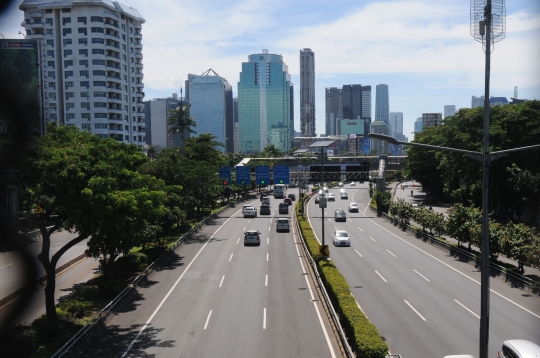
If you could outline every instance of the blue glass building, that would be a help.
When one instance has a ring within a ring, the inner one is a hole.
[[[294,136],[294,131],[292,119],[292,86],[288,68],[285,64],[281,55],[269,54],[266,49],[261,53],[248,56],[248,62],[243,62],[238,85],[238,139],[239,153],[250,153],[262,151],[266,146],[273,144],[278,148],[285,152],[289,150]]]
[[[376,85],[376,93],[375,116],[375,121],[383,121],[388,127],[389,123],[389,96],[388,85],[384,84]]]

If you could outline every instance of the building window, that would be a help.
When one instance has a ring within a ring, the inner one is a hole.
[[[57,120],[57,115],[56,113],[52,113],[50,114],[49,115],[49,119],[52,120]]]
[[[64,57],[66,57],[72,55],[72,51],[71,49],[67,49],[65,50],[64,51]]]
[[[94,33],[104,33],[104,29],[100,27],[91,27],[91,32]]]
[[[64,67],[66,68],[70,66],[73,66],[73,61],[71,60],[65,60],[64,63]]]
[[[78,41],[79,45],[87,45],[87,43],[88,43],[86,38],[79,38]]]
[[[88,50],[86,49],[79,49],[79,55],[89,56],[88,55]]]
[[[84,87],[89,88],[89,81],[80,81],[80,87]]]
[[[103,65],[104,67],[105,63],[105,60],[99,60],[96,59],[92,60],[92,65]]]
[[[66,100],[70,100],[69,99],[74,97],[74,92],[67,92],[65,93],[66,97]]]
[[[74,87],[74,82],[72,81],[69,81],[65,82],[65,88],[67,89],[71,87]]]
[[[93,96],[96,97],[105,97],[107,96],[106,92],[100,91],[94,91]]]
[[[103,55],[105,54],[105,50],[103,49],[92,49],[92,54],[99,54]]]
[[[97,43],[104,44],[104,39],[102,38],[92,38],[92,43]]]
[[[56,93],[54,92],[49,92],[48,97],[49,95],[49,99],[56,99]]]
[[[53,61],[47,61],[47,65],[50,67],[55,68],[55,62]]]
[[[105,76],[106,74],[106,72],[102,70],[93,70],[93,75],[96,76]]]
[[[66,46],[71,45],[72,43],[72,39],[64,39],[63,41],[63,45]]]
[[[107,103],[103,102],[94,102],[94,108],[107,108]]]
[[[66,103],[66,109],[68,110],[72,108],[75,108],[75,104],[73,103]]]
[[[46,24],[51,25],[53,24],[53,18],[47,18],[45,19],[46,23]]]
[[[66,119],[68,120],[75,119],[75,114],[73,113],[67,113],[66,115]]]
[[[73,71],[65,71],[65,78],[73,77]]]
[[[55,77],[55,73],[57,72],[53,71],[48,71],[47,74],[49,78],[53,78],[54,79]]]
[[[54,58],[54,50],[47,50],[47,56],[49,56],[53,58]]]
[[[69,8],[62,8],[61,12],[64,13],[71,13],[71,9]]]
[[[53,30],[51,29],[46,29],[46,33],[47,35],[51,35],[52,37],[53,34]]]
[[[104,81],[93,81],[93,86],[100,86],[104,87],[106,86],[106,82]]]
[[[78,28],[78,33],[81,34],[87,35],[87,28],[85,27],[81,28]]]
[[[107,129],[107,123],[95,123],[95,129]],[[94,113],[94,118],[107,118],[107,114],[105,113]]]
[[[80,66],[84,66],[88,67],[88,60],[79,60],[79,64]]]
[[[71,23],[71,18],[69,17],[63,17],[62,20],[62,24],[65,25],[69,23]]]
[[[90,120],[91,116],[90,117],[90,113],[82,113],[81,116],[81,118],[85,118],[89,120]],[[89,110],[89,105],[88,108]]]
[[[52,89],[56,89],[56,82],[49,82],[48,86]]]
[[[80,76],[84,76],[83,77],[85,76],[87,79],[89,76],[89,71],[87,70],[81,70],[80,72]]]
[[[49,103],[49,109],[56,110],[56,103]]]
[[[81,108],[84,109],[90,110],[90,102],[81,102]],[[84,93],[89,93],[87,92],[81,92],[81,94]]]
[[[124,34],[122,34],[122,40],[126,41],[124,40],[126,40],[126,35]]]
[[[45,13],[52,13],[52,9],[47,9],[46,8]]]
[[[103,17],[97,16],[91,16],[91,22],[103,22]]]
[[[78,17],[78,23],[82,23],[86,25],[87,22],[87,18],[85,17]]]
[[[91,128],[91,124],[89,123],[82,123],[81,125],[81,129],[84,130],[90,130]]]
[[[54,46],[54,40],[48,39],[46,42],[47,45],[50,46]]]
[[[64,28],[63,31],[63,36],[65,36],[72,33],[72,29],[70,28]]]

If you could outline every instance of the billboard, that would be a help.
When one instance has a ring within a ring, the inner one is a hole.
[[[0,39],[0,95],[0,139],[14,139],[26,134],[43,134],[41,94],[39,44],[38,40],[26,39]]]

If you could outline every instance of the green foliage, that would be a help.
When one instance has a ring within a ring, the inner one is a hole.
[[[38,330],[29,326],[17,325],[10,330],[7,335],[0,337],[0,348],[4,357],[19,357],[23,358],[27,357],[31,357],[34,352],[38,349],[40,342],[42,338]]]
[[[181,146],[184,150],[185,146],[185,135],[192,133],[197,133],[191,128],[196,127],[196,123],[195,118],[189,115],[189,112],[191,105],[183,106],[178,106],[176,109],[169,110],[168,115],[167,122],[170,127],[168,132],[174,134],[179,133],[181,138]]]
[[[271,145],[266,146],[261,153],[262,158],[263,157],[270,158],[282,157],[283,155],[283,153],[281,149],[277,148],[274,144],[269,144]]]
[[[450,236],[458,240],[458,246],[462,243],[469,243],[469,248],[473,241],[473,237],[478,234],[475,231],[475,226],[481,225],[481,211],[473,206],[469,207],[466,207],[460,203],[454,205],[453,209],[448,218],[446,226],[446,230]]]
[[[376,203],[378,213],[383,212],[387,213],[389,211],[391,200],[391,195],[390,193],[386,191],[382,192],[383,191],[377,191],[376,193],[375,191],[374,199]]]
[[[116,273],[137,273],[143,271],[148,265],[148,260],[147,255],[141,252],[131,252],[126,255],[119,257],[115,262],[113,271]]]
[[[535,230],[520,223],[509,222],[501,234],[501,247],[504,254],[508,257],[514,259],[518,262],[518,272],[523,273],[524,271],[524,265],[530,262],[539,262],[540,254],[540,237]]]

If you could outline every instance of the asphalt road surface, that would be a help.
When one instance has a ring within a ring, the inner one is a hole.
[[[369,198],[368,183],[354,186],[344,185],[350,199],[341,200],[339,194],[340,188],[329,189],[336,195],[336,201],[328,203],[325,216],[325,244],[330,245],[330,257],[347,280],[358,303],[389,346],[391,353],[400,355],[404,358],[429,358],[455,354],[479,355],[480,276],[480,272],[472,266],[458,261],[444,252],[415,238],[381,218],[368,208]],[[520,338],[540,343],[540,299],[510,287],[500,280],[492,277],[491,284],[489,355],[495,357],[504,340]],[[321,209],[310,199],[307,212],[318,239],[322,240]],[[337,229],[345,229],[351,237],[351,247],[333,247],[332,234]],[[347,213],[347,222],[334,222],[334,210],[341,208]],[[360,207],[360,213],[348,213],[349,202],[357,202]]]
[[[339,349],[307,270],[306,264],[295,233],[275,232],[275,218],[292,216],[278,214],[277,208],[282,199],[273,199],[271,195],[272,215],[258,215],[256,219],[243,218],[241,214],[242,205],[226,210],[201,230],[196,236],[179,247],[169,262],[151,276],[147,287],[139,291],[140,295],[111,321],[106,331],[89,343],[83,356],[117,357],[317,357],[340,357]],[[261,232],[261,246],[243,246],[243,231],[253,228]],[[258,209],[261,201],[255,200],[254,205]]]

